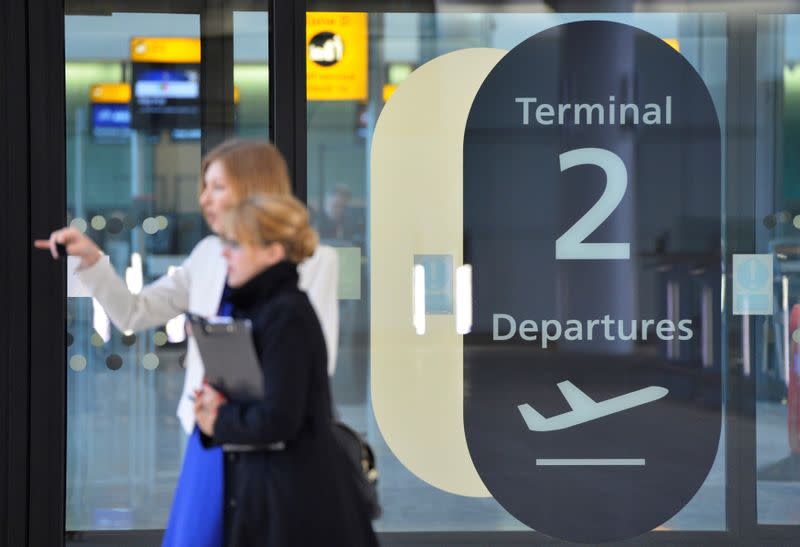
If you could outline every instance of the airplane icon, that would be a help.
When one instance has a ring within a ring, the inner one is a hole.
[[[547,419],[527,404],[517,406],[526,424],[531,431],[555,431],[564,429],[636,407],[662,398],[668,393],[668,389],[658,386],[651,386],[599,402],[596,402],[569,381],[562,381],[557,386],[573,410]]]

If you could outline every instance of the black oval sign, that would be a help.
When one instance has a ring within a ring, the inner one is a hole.
[[[720,319],[720,129],[712,99],[701,78],[683,56],[659,38],[628,25],[588,20],[562,25],[533,36],[509,52],[491,72],[475,97],[466,126],[464,148],[464,259],[473,265],[473,331],[465,337],[464,376],[465,433],[474,464],[490,493],[515,517],[540,532],[572,541],[597,542],[629,538],[651,530],[668,520],[689,502],[706,478],[717,453],[721,424]]]

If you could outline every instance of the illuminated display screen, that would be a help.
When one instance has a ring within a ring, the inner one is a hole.
[[[199,141],[201,138],[201,128],[187,128],[185,129],[174,129],[170,131],[170,139],[177,142],[182,141]]]
[[[200,127],[200,110],[199,106],[200,86],[200,70],[198,64],[190,63],[167,64],[163,63],[133,63],[132,123],[134,128],[155,131],[166,129],[188,129]]]
[[[91,125],[92,135],[95,139],[108,140],[123,140],[128,138],[130,134],[131,120],[130,106],[128,104],[108,103],[97,103],[91,105]]]

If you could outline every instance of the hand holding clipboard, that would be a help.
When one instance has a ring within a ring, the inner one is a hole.
[[[209,384],[229,399],[243,402],[261,399],[264,393],[263,376],[252,340],[252,323],[248,320],[221,318],[207,319],[191,313],[186,313],[205,368],[206,377]]]

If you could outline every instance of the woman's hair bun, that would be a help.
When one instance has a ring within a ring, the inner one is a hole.
[[[298,230],[290,249],[287,248],[287,252],[290,251],[294,254],[289,258],[294,262],[299,262],[313,255],[319,243],[319,238],[317,232],[310,226],[306,220],[305,224]]]
[[[276,242],[282,244],[286,251],[287,259],[297,264],[315,252],[319,239],[316,231],[310,226],[308,210],[299,200],[289,195],[257,194],[245,199],[226,213],[225,222],[225,234],[243,244],[258,246]]]

